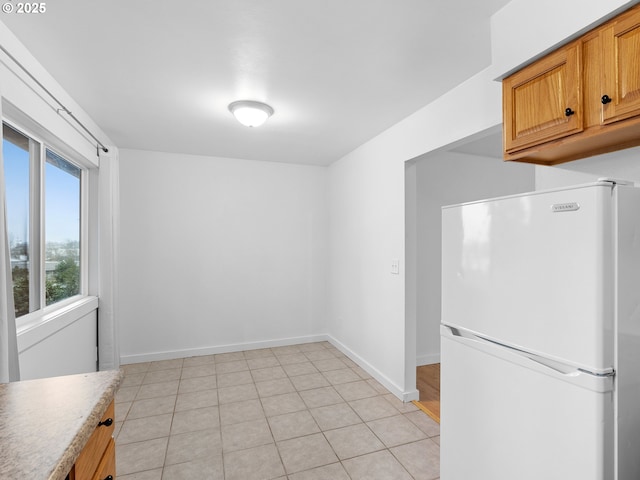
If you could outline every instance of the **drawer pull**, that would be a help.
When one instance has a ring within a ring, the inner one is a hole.
[[[108,476],[103,479],[105,480],[113,480],[113,476],[112,475],[108,475]]]
[[[102,421],[98,423],[98,427],[103,426],[109,427],[110,426],[113,424],[113,420],[112,418],[108,418],[104,421]]]

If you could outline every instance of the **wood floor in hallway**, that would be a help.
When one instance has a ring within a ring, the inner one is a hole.
[[[419,401],[414,403],[432,418],[440,424],[440,364],[439,364],[426,365],[417,367],[417,388],[419,391]]]

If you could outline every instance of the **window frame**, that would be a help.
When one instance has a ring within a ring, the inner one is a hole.
[[[29,261],[31,272],[29,282],[30,309],[33,300],[39,307],[26,314],[16,318],[16,325],[19,336],[22,331],[31,329],[72,309],[74,304],[85,304],[89,296],[89,249],[89,182],[90,168],[96,167],[43,128],[26,118],[15,119],[3,109],[2,122],[19,133],[29,138],[30,167],[29,192],[29,234],[30,250]],[[45,181],[46,155],[47,149],[80,169],[80,190],[79,209],[80,227],[79,231],[80,253],[80,293],[46,306],[46,272],[45,203]],[[38,151],[34,152],[31,147],[33,143],[38,144]]]

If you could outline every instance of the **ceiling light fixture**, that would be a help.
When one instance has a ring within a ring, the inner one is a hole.
[[[274,112],[273,108],[266,104],[260,102],[247,100],[243,100],[232,102],[228,107],[229,110],[241,124],[250,127],[256,127],[262,125]]]

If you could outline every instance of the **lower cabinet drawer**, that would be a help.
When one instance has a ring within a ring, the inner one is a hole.
[[[101,460],[95,475],[92,480],[116,480],[116,471],[115,448],[115,443],[113,439],[111,439],[108,444],[107,449],[104,455]]]
[[[103,416],[100,421],[100,425],[98,425],[84,448],[78,457],[75,463],[75,480],[93,480],[100,463],[108,446],[113,440],[112,438],[114,430],[114,403],[112,402]]]

